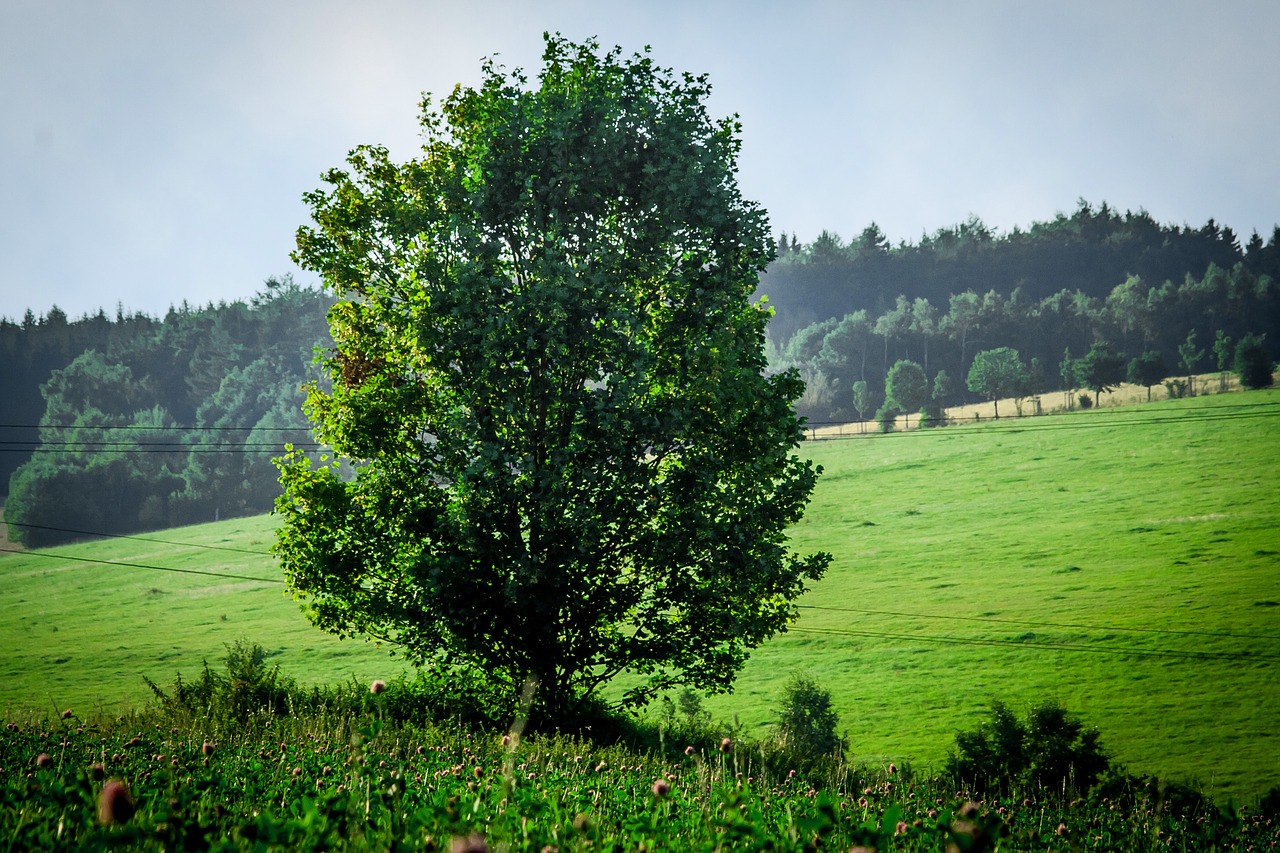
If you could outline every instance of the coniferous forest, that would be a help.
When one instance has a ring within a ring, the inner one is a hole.
[[[1280,355],[1280,227],[1265,241],[1256,232],[1246,241],[1211,220],[1199,228],[1161,224],[1148,215],[1079,202],[1075,212],[999,235],[976,218],[894,246],[873,223],[848,242],[827,231],[807,245],[784,233],[758,291],[774,310],[767,343],[773,368],[798,368],[808,388],[796,407],[812,422],[860,419],[890,411],[931,411],[984,397],[975,365],[1013,363],[1015,376],[1006,396],[1032,396],[1046,391],[1105,388],[1126,380],[1192,394],[1177,377],[1218,370],[1239,372],[1252,360],[1272,365]],[[80,538],[78,531],[124,533],[268,511],[279,491],[273,459],[287,443],[309,448],[308,420],[301,410],[304,383],[321,378],[314,354],[331,346],[326,318],[332,296],[286,279],[271,279],[253,299],[200,307],[183,304],[159,318],[119,311],[72,319],[55,307],[41,317],[0,320],[0,481],[12,537],[32,547]],[[904,360],[920,368],[893,371]]]

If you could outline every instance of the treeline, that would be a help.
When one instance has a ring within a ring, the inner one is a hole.
[[[113,320],[103,313],[71,321],[56,307],[39,319],[28,313],[21,322],[0,321],[2,425],[0,431],[0,463],[8,488],[4,511],[11,537],[33,548],[75,538],[74,530],[122,534],[269,510],[279,489],[272,460],[288,441],[304,447],[310,441],[301,385],[319,375],[313,364],[315,347],[330,345],[326,313],[333,299],[319,290],[301,287],[287,278],[270,280],[254,299],[195,308],[183,303],[161,319],[118,311]]]
[[[769,328],[770,358],[775,367],[798,367],[810,387],[799,408],[812,422],[870,417],[886,400],[886,378],[895,363],[908,359],[922,366],[929,387],[928,404],[939,407],[983,398],[967,381],[977,352],[1007,348],[1016,351],[1035,392],[1088,386],[1075,363],[1102,345],[1112,381],[1123,380],[1136,359],[1147,375],[1233,368],[1242,347],[1273,360],[1280,354],[1280,226],[1266,243],[1255,232],[1243,248],[1233,232],[1211,221],[1199,229],[1156,224],[1146,212],[1120,214],[1105,204],[1096,209],[1082,200],[1074,214],[998,236],[977,219],[893,248],[874,223],[847,244],[828,231],[808,246],[782,234],[778,260],[767,270],[758,291],[776,311]],[[1119,379],[1114,379],[1115,358],[1120,358]]]
[[[807,246],[784,234],[759,289],[777,312],[769,327],[770,361],[775,368],[798,367],[809,387],[797,407],[813,423],[937,409],[971,400],[1108,386],[1127,379],[1150,385],[1187,373],[1271,365],[1280,353],[1280,226],[1266,243],[1255,233],[1242,248],[1233,232],[1211,222],[1200,228],[1159,225],[1146,212],[1123,213],[1081,202],[1074,214],[998,236],[977,219],[892,247],[874,224],[848,243],[827,232]],[[288,440],[300,445],[310,439],[299,386],[319,376],[312,362],[315,347],[331,345],[325,316],[333,297],[285,279],[271,281],[252,301],[171,309],[163,319],[119,311],[71,320],[55,307],[44,316],[0,321],[0,488],[8,487],[5,515],[12,536],[34,547],[70,536],[48,528],[124,533],[268,510],[279,489],[271,460]],[[1194,391],[1170,380],[1170,394]]]

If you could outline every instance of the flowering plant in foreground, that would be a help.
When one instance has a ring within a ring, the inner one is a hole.
[[[639,849],[656,850],[771,849],[900,850],[1148,849],[1158,843],[1193,849],[1268,849],[1280,844],[1276,815],[1206,811],[1172,814],[1168,803],[1137,789],[1069,801],[1046,791],[1036,798],[983,798],[940,778],[916,776],[908,766],[860,771],[846,766],[815,772],[769,771],[758,746],[739,740],[722,750],[718,742],[672,745],[671,755],[646,754],[559,737],[504,737],[456,728],[386,723],[369,712],[252,719],[236,729],[145,714],[69,727],[43,719],[7,725],[0,737],[0,832],[18,849],[219,847],[223,849],[495,849],[532,850]]]

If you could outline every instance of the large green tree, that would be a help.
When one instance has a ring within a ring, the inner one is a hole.
[[[396,164],[382,147],[360,147],[308,198],[315,225],[300,229],[295,260],[320,274],[340,299],[329,315],[335,346],[326,363],[331,383],[311,386],[308,405],[319,439],[355,468],[352,479],[296,455],[282,460],[282,523],[276,548],[290,584],[316,625],[341,635],[363,635],[391,643],[413,662],[476,667],[514,695],[531,684],[544,714],[566,715],[621,672],[634,675],[624,701],[640,703],[674,684],[726,691],[753,646],[787,627],[807,582],[821,577],[830,557],[794,553],[785,530],[800,518],[819,472],[795,453],[804,433],[791,405],[804,389],[794,370],[765,376],[764,331],[769,313],[749,298],[774,250],[763,211],[741,197],[735,178],[740,128],[734,119],[713,120],[706,111],[707,80],[557,37],[548,37],[538,84],[487,63],[479,88],[457,88],[438,111],[423,102],[421,156]]]

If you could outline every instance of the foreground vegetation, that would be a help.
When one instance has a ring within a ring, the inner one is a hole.
[[[82,718],[71,708],[52,718],[28,716],[6,724],[0,737],[0,834],[12,849],[129,849],[646,850],[772,849],[1013,850],[1264,849],[1280,842],[1280,791],[1245,812],[1216,808],[1193,792],[1109,771],[1087,790],[1014,776],[985,786],[950,775],[920,775],[905,767],[855,767],[836,756],[816,757],[775,742],[732,739],[695,718],[644,727],[606,716],[596,718],[591,740],[557,734],[521,736],[519,717],[506,733],[491,720],[435,722],[448,714],[416,681],[307,690],[262,665],[261,651],[239,646],[227,655],[227,675],[211,673],[161,689],[146,710],[112,718]],[[459,716],[484,715],[482,707],[455,691],[450,697]]]

